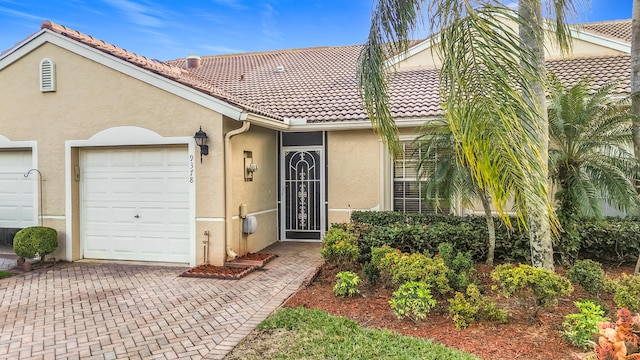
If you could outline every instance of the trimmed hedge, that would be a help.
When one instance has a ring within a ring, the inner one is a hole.
[[[461,216],[430,214],[405,213],[386,211],[357,211],[352,213],[351,219],[355,228],[360,254],[359,261],[363,264],[370,261],[370,248],[385,245],[399,249],[404,252],[423,252],[436,253],[439,243],[450,242],[454,249],[460,251],[470,251],[474,260],[481,261],[485,260],[488,244],[488,234],[485,216]],[[640,250],[640,220],[633,218],[608,218],[600,220],[583,219],[576,225],[581,240],[578,258],[587,258],[601,262],[632,262],[636,260]],[[502,262],[511,262],[526,263],[530,261],[530,251],[528,234],[515,227],[510,231],[501,220],[496,219],[496,243],[495,258]]]
[[[20,257],[26,259],[31,259],[39,256],[41,261],[44,261],[46,255],[50,254],[56,250],[58,246],[57,231],[49,227],[35,226],[31,227],[25,228],[17,232],[14,239],[14,252]]]

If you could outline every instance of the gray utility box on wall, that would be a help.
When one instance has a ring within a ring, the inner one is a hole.
[[[252,234],[256,231],[257,227],[257,219],[253,216],[248,216],[244,219],[243,224],[243,232],[246,234]]]

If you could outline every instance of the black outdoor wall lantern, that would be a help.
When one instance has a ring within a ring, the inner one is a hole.
[[[200,154],[201,164],[202,162],[202,156],[204,155],[208,155],[208,145],[206,144],[208,140],[208,136],[207,136],[206,132],[202,131],[202,128],[200,127],[199,131],[196,132],[194,136],[196,143],[200,148]]]

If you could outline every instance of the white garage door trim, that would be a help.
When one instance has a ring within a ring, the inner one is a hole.
[[[3,224],[0,218],[0,226],[7,227],[14,227],[18,228],[37,225],[38,221],[38,213],[39,209],[38,198],[37,175],[26,179],[22,175],[29,170],[37,167],[37,143],[34,141],[12,141],[6,137],[0,135],[0,151],[10,151],[14,154],[14,152],[23,152],[24,155],[28,154],[30,158],[28,161],[22,163],[20,169],[16,168],[12,171],[17,171],[16,175],[16,179],[23,180],[29,184],[29,188],[22,187],[22,191],[26,191],[30,190],[31,195],[30,206],[30,215],[26,215],[24,219],[16,222],[12,224],[6,223]],[[23,171],[22,167],[26,171],[22,174],[19,173]]]
[[[87,140],[71,140],[65,141],[65,168],[66,208],[66,247],[65,256],[70,262],[73,258],[73,212],[72,185],[74,181],[72,169],[72,148],[81,148],[88,150],[93,147],[110,146],[108,147],[151,145],[157,146],[166,145],[188,145],[189,179],[189,266],[195,266],[196,262],[195,208],[195,172],[194,174],[196,145],[192,137],[163,137],[152,131],[143,128],[131,126],[125,126],[106,129],[96,134]],[[80,239],[80,254],[84,253],[83,243]]]

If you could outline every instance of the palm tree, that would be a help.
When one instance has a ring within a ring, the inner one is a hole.
[[[424,129],[424,134],[416,139],[417,147],[423,151],[419,151],[418,173],[420,177],[425,180],[423,194],[428,199],[433,199],[436,208],[440,208],[440,199],[447,199],[448,204],[460,203],[463,207],[471,207],[476,199],[480,199],[485,215],[489,237],[486,264],[493,267],[494,259],[496,238],[495,233],[495,225],[488,194],[479,187],[471,173],[469,166],[462,160],[458,161],[457,155],[459,151],[456,146],[460,145],[455,139],[446,123],[434,126],[430,125]]]
[[[634,94],[640,91],[640,0],[634,0],[633,4],[632,21],[632,32],[631,55],[631,92]],[[640,98],[634,97],[632,100],[632,111],[634,114],[639,116],[633,123],[633,140],[635,156],[640,160]]]
[[[555,196],[558,203],[558,214],[565,232],[565,247],[569,252],[577,250],[579,240],[576,234],[571,234],[575,229],[575,222],[579,216],[600,216],[602,197],[611,205],[625,212],[640,206],[640,198],[636,191],[634,180],[638,175],[639,163],[628,149],[632,142],[632,116],[628,98],[616,99],[611,92],[615,84],[606,85],[591,94],[590,79],[583,79],[571,87],[565,86],[555,79],[551,84],[551,103],[548,114],[550,143],[549,150],[549,167],[553,184],[557,189]]]
[[[518,220],[526,227],[530,224],[532,259],[534,266],[553,269],[552,247],[549,226],[556,224],[548,196],[547,167],[546,132],[544,101],[540,101],[538,85],[544,82],[544,53],[532,50],[543,48],[531,46],[543,42],[540,7],[524,6],[533,11],[520,13],[495,1],[475,1],[476,7],[468,0],[438,0],[430,2],[427,9],[431,32],[439,34],[433,38],[443,62],[440,72],[440,83],[445,118],[457,142],[458,159],[465,159],[480,189],[490,194],[496,208],[505,222],[509,224],[506,205],[509,198],[515,199]],[[407,52],[409,45],[409,36],[422,19],[424,1],[416,0],[399,1],[379,0],[372,17],[372,26],[360,58],[360,85],[366,110],[375,128],[394,154],[398,151],[398,132],[390,109],[387,83],[393,74],[386,67],[387,55]],[[565,9],[572,9],[572,0],[551,0],[558,18],[556,33],[563,49],[567,48],[568,31],[564,21]],[[528,29],[531,36],[522,40],[504,25],[504,18],[513,21],[522,29]],[[542,0],[521,0],[521,5],[540,5]]]
[[[640,0],[633,0],[632,25],[631,63],[631,90],[632,94],[637,94],[640,89]],[[632,100],[632,112],[636,117],[633,122],[633,136],[634,152],[636,157],[640,162],[640,99],[636,95]],[[634,273],[636,276],[640,271],[640,254],[639,254]]]
[[[518,28],[523,47],[531,49],[533,56],[529,63],[523,57],[522,66],[532,66],[532,72],[538,76],[528,80],[532,91],[523,93],[527,102],[538,109],[537,114],[538,150],[542,152],[543,159],[547,157],[549,145],[548,124],[545,91],[545,81],[546,77],[544,61],[544,27],[545,21],[542,16],[542,9],[543,1],[547,6],[547,12],[554,16],[548,23],[554,31],[556,41],[562,53],[569,53],[572,43],[571,31],[566,20],[569,15],[576,13],[575,5],[581,1],[563,0],[519,0],[519,17],[525,25]],[[534,266],[553,270],[553,251],[551,231],[549,220],[543,209],[536,209],[537,203],[529,204],[531,210],[530,225],[530,241],[532,260]],[[543,167],[544,176],[548,178],[548,170]],[[548,186],[546,182],[541,186]]]

